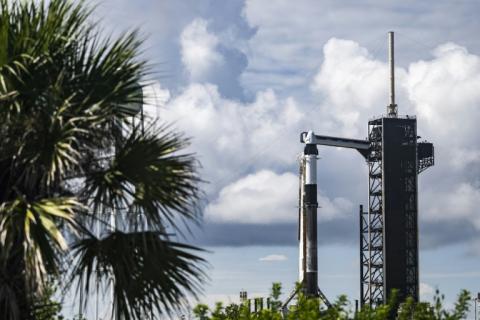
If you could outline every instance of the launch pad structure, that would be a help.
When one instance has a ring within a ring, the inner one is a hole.
[[[367,163],[369,180],[368,187],[368,207],[366,212],[361,204],[359,209],[360,231],[360,305],[375,307],[387,301],[393,289],[397,289],[400,302],[410,296],[417,302],[419,297],[418,223],[418,174],[434,164],[434,150],[432,142],[418,142],[417,129],[417,119],[413,116],[399,116],[395,98],[394,53],[394,33],[389,31],[390,103],[387,107],[387,115],[373,119],[368,122],[368,138],[364,140],[315,135],[314,131],[302,132],[299,140],[306,145],[300,161],[299,222],[299,281],[306,296],[321,298],[328,308],[329,302],[320,289],[318,281],[317,224],[317,171],[318,145],[355,149],[361,154]],[[284,304],[284,309],[297,293],[293,292]]]

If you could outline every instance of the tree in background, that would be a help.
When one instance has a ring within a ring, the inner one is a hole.
[[[52,281],[48,281],[44,286],[43,292],[38,296],[36,296],[34,301],[35,309],[35,313],[34,315],[36,320],[64,320],[64,318],[61,314],[62,309],[62,305],[54,296],[58,288]]]
[[[464,290],[459,294],[453,310],[445,310],[444,305],[444,296],[437,290],[432,304],[424,302],[415,303],[412,298],[408,298],[405,303],[399,305],[396,300],[396,293],[393,292],[392,297],[387,304],[371,309],[366,306],[359,312],[353,312],[350,307],[351,305],[346,296],[339,296],[332,307],[328,309],[321,305],[319,299],[313,299],[305,297],[300,289],[296,303],[288,308],[284,315],[277,304],[271,304],[271,307],[263,310],[252,311],[250,304],[246,301],[239,305],[234,304],[224,307],[221,303],[217,303],[214,310],[210,311],[207,305],[199,304],[193,311],[195,319],[202,320],[279,320],[283,319],[294,320],[314,320],[318,319],[325,320],[387,320],[391,319],[406,320],[455,320],[466,319],[469,309],[471,298],[469,292]],[[270,300],[278,302],[281,292],[281,287],[280,283],[274,283],[271,290]]]
[[[2,120],[0,152],[0,313],[5,320],[36,319],[37,303],[44,293],[49,279],[57,278],[67,269],[66,278],[59,283],[72,286],[87,299],[95,289],[94,282],[98,281],[113,288],[113,303],[117,319],[142,319],[145,314],[171,312],[186,305],[186,295],[197,293],[204,277],[202,267],[204,260],[197,255],[200,249],[173,241],[172,234],[185,222],[198,220],[199,180],[196,161],[192,155],[181,153],[188,143],[184,137],[154,123],[142,129],[132,119],[131,106],[143,102],[138,87],[149,73],[149,68],[139,56],[141,42],[134,31],[114,39],[102,38],[95,24],[90,22],[90,10],[81,2],[54,0],[44,2],[0,0],[0,116]],[[127,229],[109,223],[111,214],[130,225]],[[95,234],[94,227],[99,224],[100,232]]]

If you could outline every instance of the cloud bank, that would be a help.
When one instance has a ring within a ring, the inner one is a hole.
[[[208,24],[206,20],[197,18],[187,25],[181,34],[180,40],[181,46],[181,53],[182,61],[190,77],[190,80],[195,82],[205,80],[214,69],[222,66],[224,62],[222,55],[218,51],[219,40],[217,36],[208,32],[207,28]]]
[[[266,262],[275,262],[284,261],[288,260],[288,257],[284,255],[278,254],[270,254],[272,255],[268,255],[259,259],[259,261]]]
[[[303,148],[296,139],[300,132],[312,128],[324,134],[361,138],[366,135],[366,123],[372,115],[384,113],[387,99],[387,65],[370,54],[368,50],[355,41],[332,38],[323,47],[323,60],[308,87],[315,104],[293,96],[281,98],[273,89],[258,92],[252,102],[243,102],[222,96],[216,85],[207,82],[191,84],[176,96],[172,96],[160,111],[160,119],[170,122],[193,137],[192,151],[196,152],[203,165],[205,178],[212,182],[207,188],[209,200],[205,210],[206,223],[276,224],[295,224],[298,186],[296,158]],[[480,119],[480,109],[475,107],[480,103],[480,58],[468,52],[466,48],[450,43],[434,48],[431,58],[410,63],[407,68],[397,67],[397,93],[400,113],[417,114],[420,134],[436,144],[437,165],[420,176],[420,218],[428,223],[453,220],[470,222],[480,231],[480,224],[474,210],[479,206],[479,178],[480,147],[475,119]],[[355,203],[365,203],[366,169],[360,158],[341,150],[321,148],[320,173],[320,222],[330,220],[343,224],[346,217],[352,218],[356,215]]]
[[[206,207],[205,214],[206,219],[215,222],[229,222],[258,224],[281,223],[296,223],[298,220],[298,196],[299,182],[298,175],[288,172],[280,174],[267,170],[263,170],[258,172],[248,175],[223,188],[219,193],[218,197],[214,200]],[[353,205],[349,200],[342,198],[336,198],[331,200],[319,193],[318,198],[319,207],[320,207],[318,220],[323,221],[342,218],[345,214],[353,209]]]
[[[469,242],[473,252],[479,252],[473,240],[480,229],[478,214],[480,182],[480,151],[477,122],[480,117],[479,38],[466,36],[479,29],[480,22],[472,12],[478,12],[478,4],[453,5],[447,1],[437,1],[433,4],[410,2],[400,4],[371,2],[346,6],[335,1],[300,0],[296,2],[255,0],[162,2],[156,3],[141,0],[142,6],[123,0],[113,2],[108,0],[99,7],[100,16],[114,32],[121,32],[119,26],[141,26],[149,36],[147,58],[161,63],[159,75],[147,94],[149,114],[173,125],[193,138],[190,151],[195,152],[203,166],[201,173],[206,183],[205,227],[198,238],[211,244],[296,244],[297,156],[303,149],[297,138],[300,132],[310,129],[322,134],[361,138],[366,136],[366,124],[370,117],[384,113],[388,99],[384,31],[394,29],[397,33],[397,98],[400,114],[417,114],[420,136],[435,143],[436,165],[421,175],[419,200],[420,210],[421,245],[434,248],[449,243]],[[331,148],[320,148],[319,172],[320,226],[328,237],[320,238],[321,243],[336,242],[354,243],[358,228],[356,204],[366,203],[367,175],[365,163],[356,152]],[[250,239],[242,237],[251,228]]]

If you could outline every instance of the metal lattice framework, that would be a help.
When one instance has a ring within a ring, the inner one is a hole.
[[[367,304],[375,306],[384,302],[384,263],[383,246],[384,242],[383,235],[383,206],[382,197],[383,193],[382,170],[382,121],[371,121],[369,124],[369,133],[370,149],[367,159],[369,174],[369,210],[365,213],[361,206],[361,217],[360,221],[361,235],[360,244],[361,254],[361,305]]]
[[[417,144],[417,173],[419,174],[428,168],[434,165],[434,148],[433,144],[426,141],[418,143]]]
[[[408,123],[403,126],[404,132],[404,148],[408,148],[415,157],[408,157],[402,158],[403,173],[405,200],[404,204],[405,220],[405,244],[406,264],[405,295],[418,299],[419,295],[418,260],[418,200],[417,181],[418,175],[417,164],[418,162],[416,121],[412,124]]]

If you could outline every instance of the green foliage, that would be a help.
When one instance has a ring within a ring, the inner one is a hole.
[[[208,315],[209,311],[209,307],[206,305],[202,304],[198,304],[193,310],[194,316],[199,320],[207,320],[209,319]]]
[[[114,290],[114,299],[118,312],[125,314],[129,313],[131,305],[136,305],[140,311],[147,310],[152,307],[159,309],[164,305],[172,309],[176,307],[179,300],[183,297],[182,292],[175,288],[182,287],[194,292],[199,283],[195,280],[201,277],[202,271],[194,262],[202,263],[201,259],[187,252],[196,248],[184,244],[162,240],[162,235],[158,232],[148,231],[124,233],[116,230],[103,239],[93,238],[87,238],[80,241],[73,247],[73,252],[77,253],[79,261],[72,271],[82,279],[81,283],[85,283],[84,291],[89,294],[91,289],[87,280],[95,277],[99,278],[112,275],[116,280],[113,286]],[[160,296],[162,300],[141,299],[145,297],[153,297]],[[133,309],[140,319],[143,314]],[[133,284],[131,279],[135,280]]]
[[[317,299],[307,298],[300,290],[296,301],[290,306],[284,315],[280,309],[281,303],[279,299],[281,292],[281,287],[280,283],[273,283],[270,298],[275,301],[270,309],[265,309],[255,312],[250,309],[248,302],[244,302],[240,305],[234,304],[224,308],[221,303],[217,303],[213,311],[209,310],[208,305],[198,304],[194,310],[195,319],[202,320],[278,320],[282,319],[295,320],[311,320],[315,319],[330,320],[386,320],[390,319],[407,320],[458,320],[466,318],[469,308],[470,295],[468,291],[462,290],[458,297],[453,310],[446,310],[443,305],[445,297],[437,291],[433,300],[433,304],[422,302],[415,303],[413,299],[409,297],[399,305],[396,292],[392,292],[389,302],[374,309],[365,306],[362,310],[356,313],[351,310],[351,305],[346,296],[339,296],[333,303],[331,308],[327,308]]]
[[[57,289],[57,285],[54,284],[53,281],[49,281],[46,287],[40,296],[36,298],[34,303],[35,309],[34,313],[37,320],[64,320],[64,318],[61,314],[62,307],[61,303],[55,300],[54,295]]]
[[[275,283],[273,283],[272,286],[270,296],[270,307],[273,312],[280,310],[282,303],[280,299],[281,293],[282,293],[281,288],[281,283],[277,282]]]

